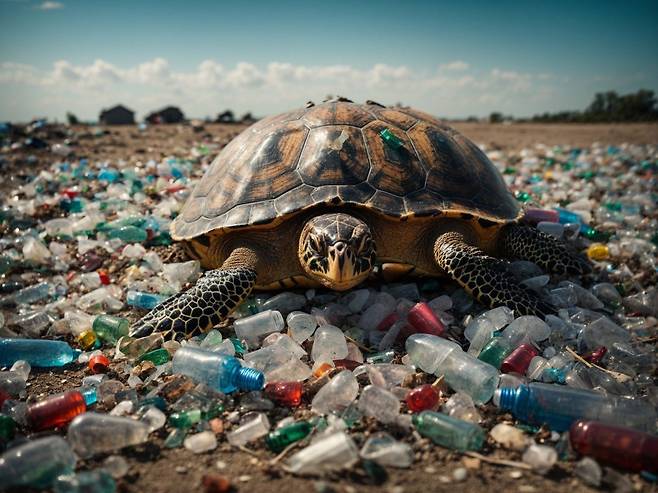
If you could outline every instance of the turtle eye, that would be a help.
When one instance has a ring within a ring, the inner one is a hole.
[[[314,236],[309,236],[309,245],[311,249],[314,253],[320,254],[324,253],[322,251],[322,242],[320,242],[318,238]]]

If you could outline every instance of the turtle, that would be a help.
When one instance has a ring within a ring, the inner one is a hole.
[[[448,276],[483,304],[491,308],[505,304],[518,315],[544,316],[556,310],[536,294],[520,285],[506,265],[509,258],[533,261],[543,269],[559,275],[582,274],[590,270],[588,262],[558,240],[522,223],[523,209],[508,188],[496,167],[473,142],[440,120],[424,112],[406,107],[388,107],[369,100],[360,105],[342,97],[259,120],[240,134],[220,151],[192,192],[171,226],[172,239],[182,241],[188,254],[207,269],[194,286],[165,300],[131,327],[130,335],[140,338],[156,330],[177,339],[198,334],[220,323],[255,289],[326,288],[344,292],[369,278],[376,271],[387,280],[411,276]]]

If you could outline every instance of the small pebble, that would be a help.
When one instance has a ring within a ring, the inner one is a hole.
[[[455,469],[452,474],[454,480],[458,482],[464,481],[466,480],[468,476],[468,472],[466,468],[462,467]]]

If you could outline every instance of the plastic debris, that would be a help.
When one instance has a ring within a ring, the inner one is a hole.
[[[624,489],[655,478],[656,361],[655,346],[658,291],[655,287],[658,245],[655,186],[656,146],[537,147],[517,151],[488,150],[514,195],[527,206],[522,220],[563,241],[592,261],[595,273],[585,276],[552,277],[530,262],[514,261],[507,266],[517,281],[559,310],[544,318],[520,315],[507,308],[485,309],[454,283],[432,279],[369,282],[343,294],[317,289],[252,294],[222,326],[183,341],[166,340],[158,333],[137,339],[128,336],[130,322],[184,288],[202,273],[198,261],[184,259],[166,231],[216,150],[227,142],[204,142],[191,146],[189,156],[98,162],[78,157],[78,143],[59,138],[57,142],[35,135],[17,140],[3,126],[0,165],[19,148],[52,156],[50,165],[26,158],[23,168],[28,175],[0,206],[0,434],[2,487],[103,492],[123,489],[133,460],[122,448],[149,442],[158,429],[165,440],[162,446],[207,453],[225,442],[253,447],[264,457],[292,449],[280,463],[293,474],[319,474],[344,468],[360,469],[367,481],[378,484],[386,480],[386,467],[410,467],[415,457],[425,460],[427,447],[438,446],[458,450],[480,450],[485,436],[542,475],[559,461],[575,460],[574,474],[588,485]],[[391,157],[403,151],[403,138],[384,128],[379,137]],[[77,471],[71,446],[82,459],[109,452],[117,454],[97,463],[92,471]],[[66,367],[65,375],[46,381],[56,395],[41,395],[46,372],[30,372],[30,367]],[[227,491],[230,480],[208,472],[202,483],[207,491]],[[465,463],[438,481],[467,481],[472,463]],[[632,481],[610,467],[644,474]],[[492,415],[491,398],[510,413]],[[102,129],[89,129],[89,139],[105,134]],[[331,144],[343,148],[347,133]],[[67,440],[57,437],[69,422]],[[151,130],[141,126],[140,137]]]

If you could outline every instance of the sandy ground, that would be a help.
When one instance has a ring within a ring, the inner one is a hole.
[[[331,491],[323,489],[317,478],[305,479],[291,476],[266,465],[271,458],[259,445],[253,454],[232,451],[224,441],[218,449],[210,453],[195,455],[184,449],[166,450],[162,445],[166,432],[161,429],[150,443],[125,452],[130,465],[130,473],[119,481],[119,491],[153,493],[195,491],[201,489],[201,478],[208,473],[222,474],[229,478],[238,492]],[[466,482],[445,484],[437,479],[442,475],[450,477],[453,469],[464,465],[464,456],[435,447],[417,450],[417,460],[412,468],[404,470],[388,469],[389,480],[376,486],[361,472],[347,473],[324,479],[335,491],[353,493],[358,491],[408,493],[489,491],[522,492],[569,492],[594,491],[575,478],[569,470],[574,464],[562,462],[546,477],[504,466],[466,461],[470,472]],[[134,126],[106,128],[107,133],[100,137],[91,136],[89,128],[77,127],[74,144],[77,156],[86,156],[93,160],[106,160],[138,158],[142,162],[177,153],[186,154],[189,147],[200,141],[223,143],[245,127],[238,125],[208,124],[200,132],[187,125],[176,125],[153,127],[141,133]],[[582,146],[597,142],[616,145],[623,143],[658,143],[658,124],[618,125],[563,125],[453,123],[454,127],[479,144],[502,148],[523,148],[540,142],[548,145],[565,144]],[[77,386],[89,370],[75,365],[68,369],[56,372],[34,372],[30,378],[28,392],[32,399]],[[46,151],[33,151],[40,162],[26,168],[23,152],[10,157],[7,164],[10,173],[4,173],[1,189],[8,190],[21,183],[53,157]],[[490,443],[482,453],[491,457],[520,460],[519,454],[494,450]],[[657,491],[636,476],[630,476],[637,491]],[[102,458],[84,465],[91,467],[100,464]],[[217,461],[225,462],[225,469],[217,468]],[[394,435],[403,436],[399,431],[391,430]]]

